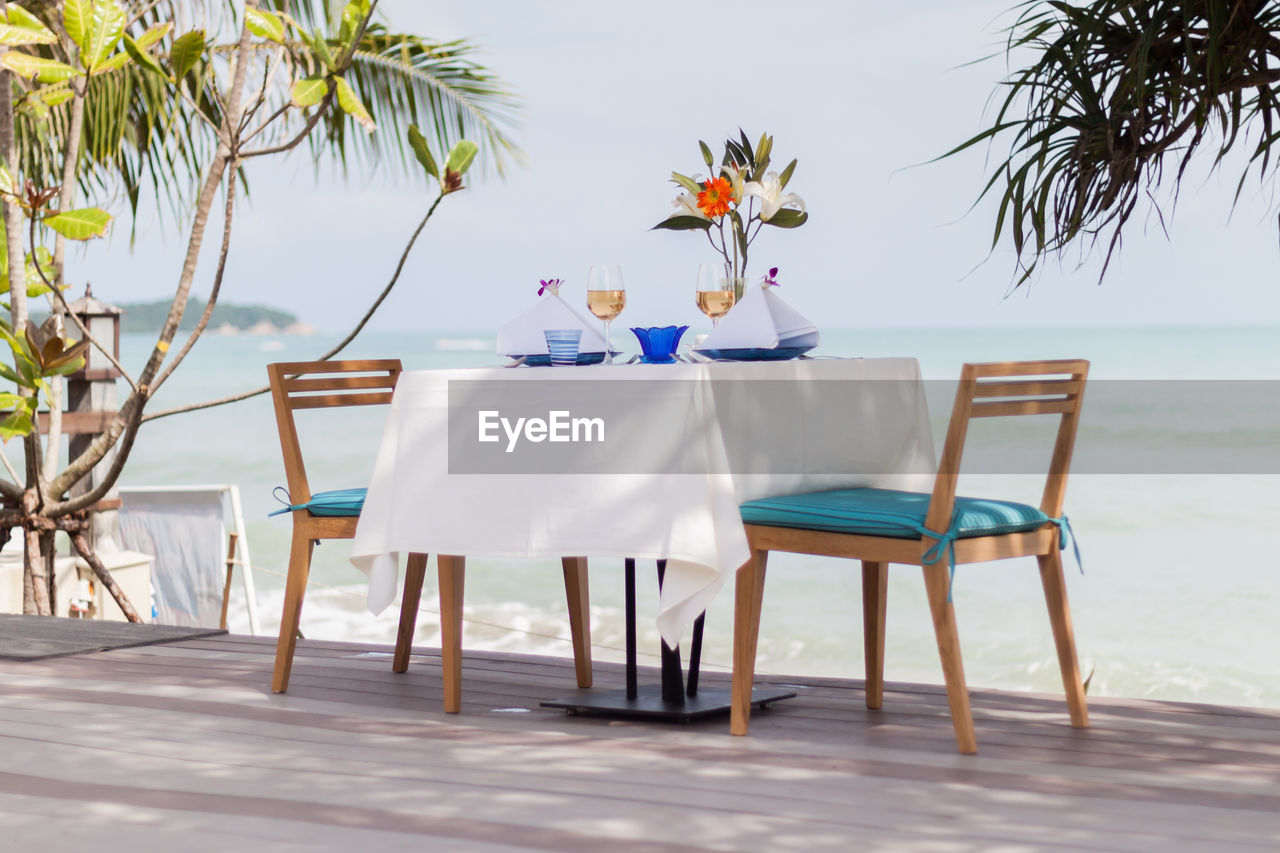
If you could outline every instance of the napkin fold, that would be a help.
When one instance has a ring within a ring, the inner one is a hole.
[[[579,353],[599,353],[604,351],[605,343],[598,322],[589,320],[570,306],[556,293],[548,292],[531,308],[500,327],[497,333],[497,352],[501,355],[514,356],[547,354],[548,350],[544,334],[545,330],[582,329],[582,335]]]
[[[774,291],[774,287],[748,286],[742,300],[731,309],[700,345],[699,349],[736,349],[816,346],[819,341],[819,330],[800,313],[788,305]]]

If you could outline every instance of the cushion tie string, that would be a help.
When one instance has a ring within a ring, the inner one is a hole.
[[[955,542],[958,537],[958,519],[953,516],[952,523],[946,531],[941,533],[931,530],[922,524],[916,527],[920,534],[936,541],[922,554],[921,565],[934,565],[946,554],[948,565],[949,577],[947,602],[952,603],[952,589],[956,567]],[[1048,518],[1047,522],[1058,526],[1060,532],[1059,539],[1059,550],[1065,550],[1069,538],[1075,560],[1082,576],[1084,572],[1077,538],[1065,513],[1064,514],[1056,518]]]
[[[922,524],[917,527],[922,536],[927,536],[935,540],[934,544],[925,551],[922,557],[922,565],[932,565],[938,562],[945,553],[947,557],[949,574],[947,602],[952,602],[952,587],[954,579],[956,562],[955,553],[955,541],[958,537],[958,520],[953,513],[952,522],[945,533],[938,533],[929,529]]]
[[[1058,526],[1060,531],[1059,542],[1059,550],[1065,550],[1068,537],[1071,543],[1074,557],[1081,575],[1084,573],[1077,537],[1074,532],[1065,513],[1061,516],[1056,518],[1048,518],[1049,522]]]
[[[273,517],[288,512],[305,509],[306,505],[292,505],[288,490],[281,486],[278,486],[273,489],[272,495],[278,502],[282,504],[282,508],[276,510],[268,513],[268,517]]]

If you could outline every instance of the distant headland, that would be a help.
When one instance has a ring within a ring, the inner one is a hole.
[[[260,305],[247,305],[219,302],[215,306],[208,325],[208,333],[218,335],[250,334],[255,335],[298,334],[315,334],[316,328],[299,321],[295,314],[279,309]],[[153,333],[159,331],[171,306],[170,299],[151,302],[126,303],[118,304],[124,313],[121,319],[121,333]],[[187,306],[180,326],[181,330],[192,330],[205,309],[205,300],[193,296]]]

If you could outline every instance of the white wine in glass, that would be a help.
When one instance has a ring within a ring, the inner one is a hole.
[[[696,302],[699,310],[712,320],[714,328],[720,320],[736,303],[736,294],[731,282],[719,264],[703,264],[699,266],[696,290]]]
[[[604,363],[612,363],[612,349],[610,335],[611,321],[620,314],[626,305],[626,296],[619,265],[614,264],[590,266],[588,277],[587,304],[592,314],[603,321],[604,327],[605,348]]]

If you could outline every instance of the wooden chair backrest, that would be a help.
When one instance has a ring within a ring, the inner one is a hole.
[[[278,363],[267,365],[282,451],[290,499],[295,505],[307,502],[312,496],[309,486],[294,417],[294,410],[384,404],[389,403],[403,366],[399,359]]]
[[[950,527],[963,448],[970,418],[1058,414],[1060,420],[1040,509],[1054,519],[1062,515],[1066,484],[1076,435],[1089,362],[1085,360],[1049,360],[1020,362],[968,363],[963,367],[926,520],[927,529],[942,532]]]

